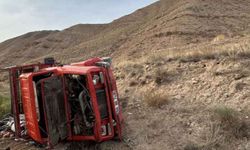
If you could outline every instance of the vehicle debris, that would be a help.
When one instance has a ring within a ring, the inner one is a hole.
[[[3,129],[9,131],[8,134],[4,132],[0,135],[7,136],[14,133],[16,139],[27,136],[37,143],[47,145],[51,148],[62,141],[93,141],[100,142],[112,139],[117,136],[121,141],[122,124],[123,120],[115,79],[112,71],[110,58],[94,58],[81,62],[65,65],[57,64],[53,58],[46,58],[43,63],[19,66],[13,66],[6,69],[9,73],[11,92],[11,115],[3,123]]]

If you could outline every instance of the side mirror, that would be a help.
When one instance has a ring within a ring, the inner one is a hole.
[[[110,63],[102,61],[103,62],[97,62],[96,65],[101,67],[108,68],[110,67]]]
[[[109,57],[102,57],[101,59],[105,62],[109,63],[111,66],[112,62],[112,59]]]

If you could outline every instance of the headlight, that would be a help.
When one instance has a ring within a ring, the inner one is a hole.
[[[93,78],[93,84],[95,85],[99,82],[100,78],[98,75],[94,75]]]

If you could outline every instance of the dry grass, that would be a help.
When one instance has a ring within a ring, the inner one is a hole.
[[[198,47],[192,50],[185,54],[182,55],[185,55],[181,57],[187,58],[209,59],[213,59],[225,56],[227,57],[234,58],[249,58],[250,56],[250,46],[249,41],[244,41],[246,42],[232,44],[230,43],[219,45],[210,45],[202,47]],[[178,57],[179,53],[175,56]]]
[[[169,81],[169,76],[170,76],[166,70],[162,69],[158,69],[154,72],[155,82],[156,84],[160,85],[161,83]]]
[[[150,55],[150,57],[149,57],[144,60],[146,64],[154,64],[158,66],[165,63],[166,61],[166,55],[164,58],[164,55],[160,55],[159,53],[152,53],[154,54]]]
[[[175,81],[180,75],[181,77],[182,72],[179,71],[174,68],[173,68],[160,67],[158,68],[154,70],[153,69],[152,76],[154,78],[154,82],[158,85],[161,85],[165,83],[169,83]]]
[[[10,112],[10,99],[0,95],[0,118],[4,117],[2,116]]]
[[[208,130],[205,130],[202,136],[199,140],[191,142],[189,142],[185,145],[184,150],[211,150],[215,149],[226,150],[225,146],[226,144],[226,139],[224,135],[223,134],[222,128],[221,128],[220,124],[212,122],[210,122],[210,124],[208,126]],[[192,138],[191,140],[193,140]],[[201,140],[203,141],[200,141]]]
[[[225,107],[226,106],[221,106],[214,109],[214,115],[215,119],[219,121],[219,124],[223,130],[225,134],[226,135],[230,137],[241,138],[248,138],[250,137],[249,130],[250,132],[248,120],[241,116],[243,116],[243,115],[231,108]]]
[[[152,62],[161,62],[175,60],[179,60],[182,62],[196,62],[202,60],[211,59],[215,59],[223,57],[229,57],[233,59],[242,58],[250,58],[250,43],[249,39],[246,39],[240,42],[236,43],[234,43],[229,41],[224,43],[216,42],[218,43],[204,43],[196,45],[189,46],[178,48],[163,50],[156,51],[150,55],[146,58],[144,58],[145,62],[145,63]]]
[[[201,150],[200,146],[196,144],[192,143],[187,143],[189,144],[185,145],[184,150]]]
[[[208,122],[208,130],[204,130],[203,136],[201,137],[202,141],[196,141],[187,143],[184,148],[186,150],[211,150],[215,149],[226,150],[229,148],[228,146],[230,142],[235,141],[235,139],[241,139],[245,138],[248,139],[249,137],[249,124],[247,124],[247,121],[242,118],[240,113],[233,109],[225,106],[219,106],[212,110],[212,120]]]
[[[138,82],[134,80],[133,80],[129,82],[129,86],[132,87],[138,85]]]
[[[159,91],[154,89],[150,89],[146,90],[143,94],[143,99],[147,106],[152,107],[160,108],[162,106],[168,103],[169,103],[169,96],[164,92]]]
[[[214,109],[214,111],[215,115],[219,121],[223,124],[230,124],[236,121],[238,116],[236,111],[234,109],[223,106],[221,106]]]
[[[122,76],[126,76],[130,78],[135,78],[139,76],[142,76],[144,72],[144,68],[142,64],[141,66],[141,64],[129,61],[123,61],[116,65],[116,68],[119,68],[120,72],[119,75]]]
[[[161,85],[163,83],[168,83],[172,81],[173,81],[173,80],[178,73],[174,71],[170,71],[163,68],[159,69],[156,69],[154,73],[155,82],[157,85]]]
[[[208,122],[208,130],[204,130],[203,136],[201,137],[202,141],[196,141],[187,143],[184,148],[186,150],[212,150],[216,149],[225,150],[229,149],[231,147],[228,147],[229,143],[236,140],[237,139],[249,138],[249,125],[246,120],[242,118],[240,113],[233,109],[225,106],[218,106],[212,110],[212,120]]]
[[[216,123],[211,123],[209,126],[209,131],[206,135],[205,133],[205,143],[201,146],[203,150],[217,149],[221,149],[225,143],[225,138],[222,133],[222,130],[220,125]]]

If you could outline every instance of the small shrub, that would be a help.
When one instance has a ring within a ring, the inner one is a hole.
[[[138,85],[138,82],[133,80],[129,82],[129,86],[132,87]]]
[[[222,133],[222,129],[220,124],[216,123],[211,123],[210,125],[209,132],[208,132],[205,134],[204,135],[205,142],[202,147],[202,149],[206,150],[215,149],[220,149],[224,144],[225,139]]]
[[[242,91],[243,90],[246,85],[247,87],[247,84],[245,83],[238,82],[240,83],[236,83],[235,88],[237,91]]]
[[[237,138],[250,137],[249,133],[250,127],[249,129],[249,125],[247,122],[243,117],[242,119],[240,115],[238,112],[231,108],[225,107],[219,107],[214,110],[214,111],[216,119],[219,120],[221,126],[224,131],[228,133],[229,136],[233,136]]]
[[[187,55],[187,56],[180,57],[179,60],[179,61],[183,63],[192,62],[199,62],[201,60],[200,57],[200,56],[191,55]]]
[[[42,45],[43,48],[48,49],[50,47],[47,45]]]
[[[167,71],[163,69],[157,69],[154,73],[155,79],[155,83],[159,85],[164,82],[169,81],[169,75]]]
[[[225,124],[235,122],[233,121],[237,120],[237,112],[234,110],[230,108],[226,107],[222,106],[224,107],[219,107],[214,110],[214,112],[216,116],[220,121],[221,123]]]
[[[155,83],[159,85],[160,84],[166,81],[168,75],[166,71],[165,70],[157,69],[154,74],[156,75],[154,75],[155,77]]]
[[[1,118],[6,114],[10,112],[10,102],[9,98],[7,98],[3,96],[0,95],[0,118]]]
[[[216,36],[213,40],[213,42],[217,42],[225,40],[226,36],[222,34],[220,34]]]
[[[148,105],[146,106],[153,107],[157,107],[159,108],[164,105],[168,103],[169,102],[169,98],[168,95],[162,92],[156,91],[153,89],[149,90],[147,90],[144,94],[143,96],[144,100],[144,102]]]
[[[184,148],[184,150],[201,150],[201,149],[198,145],[193,143],[191,143],[187,144]]]
[[[146,63],[151,64],[155,64],[157,66],[163,65],[167,59],[165,55],[165,58],[162,54],[161,56],[161,53],[158,53],[154,54],[149,56],[151,57],[147,58]]]
[[[244,58],[250,58],[249,44],[245,44],[243,45],[236,45],[231,48],[231,51],[234,51],[230,53],[232,53],[234,59],[235,57]]]
[[[160,84],[167,82],[171,82],[175,80],[180,74],[181,73],[176,70],[167,70],[163,68],[159,69],[156,69],[153,74],[155,83],[158,85],[162,85]]]
[[[122,70],[123,74],[124,74],[130,78],[134,78],[138,76],[140,76],[144,74],[144,70],[143,65],[132,63],[127,63],[126,65],[126,63],[122,66]]]
[[[240,51],[238,54],[239,57],[242,58],[250,58],[250,51]]]

